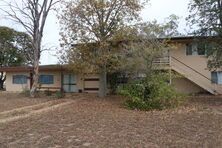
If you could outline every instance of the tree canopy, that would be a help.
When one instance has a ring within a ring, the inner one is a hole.
[[[86,70],[96,69],[100,75],[100,96],[105,96],[106,92],[106,74],[111,64],[109,63],[117,58],[118,51],[117,48],[112,48],[110,45],[110,41],[114,41],[123,28],[130,24],[137,22],[140,18],[139,16],[140,12],[144,5],[146,1],[136,0],[77,0],[73,1],[65,2],[64,7],[60,16],[60,22],[63,26],[61,31],[62,41],[61,46],[68,49],[72,48],[74,52],[68,52],[68,55],[72,55],[72,59],[69,63],[76,66],[84,66]],[[73,43],[74,44],[82,44],[81,48],[73,48]],[[94,46],[94,48],[88,46],[90,43],[94,43],[89,46]]]
[[[1,27],[0,25],[0,66],[14,66],[23,65],[31,63],[31,59],[30,61],[25,55],[31,52],[32,52],[30,37],[25,33],[16,31],[13,29],[6,27]]]
[[[208,46],[207,54],[209,58],[209,60],[208,64],[209,68],[220,68],[222,65],[222,0],[191,0],[189,6],[190,13],[191,13],[188,18],[187,18],[189,22],[194,29],[194,34],[197,35],[202,36],[206,36],[209,38],[213,36],[215,39],[216,36],[216,41],[214,38],[214,41],[211,40],[211,46]]]
[[[46,22],[49,13],[60,0],[24,0],[20,1],[10,0],[1,0],[4,4],[4,6],[0,8],[0,10],[4,12],[5,13],[7,18],[21,25],[26,31],[30,36],[32,44],[31,44],[33,51],[33,53],[31,57],[33,60],[33,75],[32,82],[33,82],[30,94],[31,98],[36,96],[36,91],[39,84],[38,85],[39,73],[39,67],[42,48],[42,39]]]
[[[24,65],[32,63],[32,59],[25,55],[31,54],[33,51],[31,47],[31,43],[29,35],[28,35],[25,33],[16,31],[13,29],[6,27],[0,26],[0,67],[11,66],[15,66]],[[0,70],[0,88],[1,90],[3,86],[3,82],[4,82],[6,78],[3,71]]]

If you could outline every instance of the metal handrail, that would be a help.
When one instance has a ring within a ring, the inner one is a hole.
[[[169,56],[165,57],[161,57],[157,58],[152,62],[155,64],[169,64],[170,63]]]
[[[184,63],[176,58],[172,56],[171,57],[171,58],[177,61],[190,69],[203,77],[211,82],[211,79],[202,74],[196,70]]]

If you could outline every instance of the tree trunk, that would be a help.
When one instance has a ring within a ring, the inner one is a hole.
[[[6,80],[6,75],[5,77],[4,72],[0,72],[0,90],[1,90],[5,89],[3,88],[5,80]]]
[[[105,97],[107,92],[107,75],[106,70],[104,67],[102,71],[101,70],[99,77],[100,75],[99,84],[99,97]]]
[[[0,80],[0,90],[3,90],[4,81]]]
[[[39,72],[39,62],[35,61],[34,62],[34,66],[33,69],[34,67],[33,71],[34,73],[33,78],[33,82],[32,87],[30,91],[30,95],[32,98],[36,97],[36,91],[38,87]],[[31,80],[30,81],[31,83]]]
[[[31,98],[35,98],[36,96],[36,92],[38,87],[39,71],[39,67],[40,51],[41,41],[41,37],[39,37],[38,30],[37,31],[35,38],[37,38],[33,41],[35,41],[34,48],[34,55],[33,70],[33,78],[32,83],[33,81],[32,87],[30,91],[30,96]]]

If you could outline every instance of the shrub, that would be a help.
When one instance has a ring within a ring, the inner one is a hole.
[[[161,110],[164,109],[168,108],[177,107],[182,101],[182,95],[178,94],[174,89],[167,81],[168,78],[166,74],[162,73],[154,73],[140,80],[134,81],[121,88],[120,88],[119,92],[120,94],[128,97],[127,101],[126,102],[126,106],[132,109],[148,110],[157,109]]]
[[[112,94],[116,94],[116,90],[118,86],[118,77],[119,73],[112,73],[107,75],[107,79],[109,86],[111,95]]]
[[[20,93],[22,96],[29,97],[30,95],[30,90],[26,87],[25,86],[22,90],[22,92]]]
[[[44,90],[44,94],[47,96],[52,96],[52,91],[48,90]]]
[[[63,98],[64,97],[64,93],[61,91],[56,91],[56,93],[55,94],[57,99]]]

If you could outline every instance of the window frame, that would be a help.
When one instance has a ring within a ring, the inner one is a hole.
[[[213,84],[222,85],[222,71],[212,71],[211,74],[211,83]]]
[[[41,74],[39,77],[39,84],[46,85],[53,85],[54,83],[54,75],[50,74]],[[46,79],[49,78],[51,79],[48,80]],[[46,78],[43,78],[44,77]],[[50,78],[50,77],[51,77],[52,78]],[[46,81],[45,82],[45,80],[46,80]]]
[[[25,75],[20,74],[16,75],[13,75],[12,78],[12,84],[27,84],[28,82],[28,77]],[[21,80],[16,80],[16,79],[20,79]],[[23,80],[23,78],[24,78],[24,79]]]
[[[206,50],[207,46],[205,43],[201,48],[200,47],[202,44],[200,43],[189,43],[187,44],[186,45],[186,56],[206,56]],[[203,52],[202,50],[205,50],[204,51],[204,55],[199,53]],[[202,47],[204,47],[203,48],[205,49],[202,49]]]
[[[206,43],[197,43],[197,48],[196,46],[198,55],[201,56],[206,56],[206,52],[207,48],[208,47]],[[203,52],[203,54],[199,54],[201,52]]]

